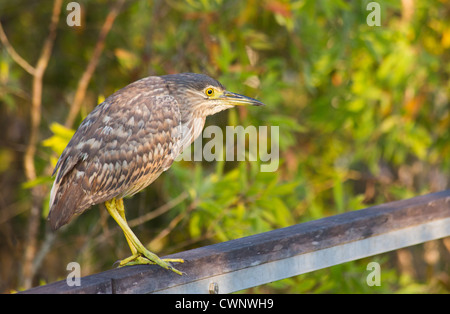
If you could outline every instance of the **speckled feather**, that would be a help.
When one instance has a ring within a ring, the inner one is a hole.
[[[224,89],[216,80],[200,74],[179,74],[179,75],[145,78],[126,86],[109,97],[89,114],[81,124],[59,159],[55,168],[56,177],[51,193],[49,218],[52,229],[57,229],[71,220],[74,215],[80,214],[93,205],[112,199],[133,195],[152,183],[162,172],[168,169],[179,153],[199,135],[204,124],[205,118],[208,113],[200,112],[194,106],[184,106],[182,93],[197,84],[196,89],[201,89],[209,84]]]

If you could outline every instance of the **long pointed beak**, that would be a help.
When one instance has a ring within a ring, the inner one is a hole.
[[[231,105],[245,105],[262,106],[265,104],[263,103],[250,97],[227,91],[226,91],[218,98],[226,102]]]

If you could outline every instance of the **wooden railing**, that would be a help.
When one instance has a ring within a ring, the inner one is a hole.
[[[444,237],[450,236],[450,190],[440,192],[371,207],[246,237],[174,254],[165,258],[182,258],[187,262],[175,266],[186,274],[182,276],[152,265],[142,265],[113,269],[81,278],[79,286],[69,286],[65,280],[30,289],[21,293],[229,293],[309,272],[334,265]]]

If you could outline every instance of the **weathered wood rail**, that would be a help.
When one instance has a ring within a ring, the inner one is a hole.
[[[210,293],[213,286],[221,293],[229,293],[338,264],[440,238],[450,236],[450,190],[421,196],[410,199],[388,203],[321,219],[246,237],[174,254],[168,257],[185,259],[186,263],[177,265],[178,269],[187,274],[181,276],[152,265],[127,267],[110,270],[81,278],[81,286],[68,287],[65,280],[30,289],[21,293]]]

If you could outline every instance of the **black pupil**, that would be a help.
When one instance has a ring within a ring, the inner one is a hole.
[[[212,90],[210,89],[206,92],[210,95],[212,94]]]

